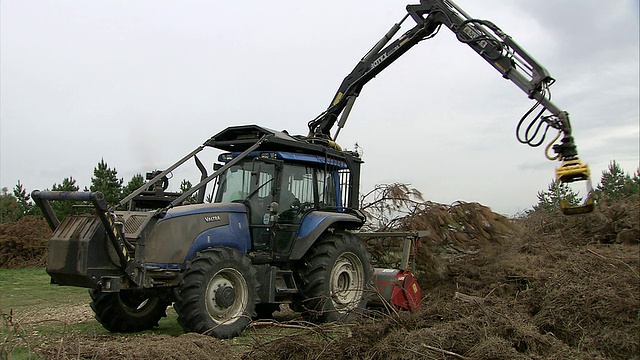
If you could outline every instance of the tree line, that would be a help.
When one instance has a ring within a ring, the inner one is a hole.
[[[105,196],[105,200],[109,206],[115,205],[145,183],[144,177],[139,173],[135,174],[125,185],[123,178],[118,178],[116,168],[111,168],[102,158],[94,168],[90,187],[84,187],[83,191],[101,191]],[[7,187],[2,187],[0,195],[0,223],[14,222],[27,215],[41,215],[41,210],[34,204],[30,194],[19,179],[11,193]],[[73,206],[79,202],[69,201],[52,201],[51,205],[58,218],[62,219],[73,211]],[[49,190],[54,191],[79,191],[80,187],[72,176],[63,179],[61,183],[54,183]],[[187,180],[182,180],[180,191],[185,191],[191,188],[192,184]]]
[[[609,165],[607,170],[603,171],[599,182],[594,191],[594,197],[597,202],[611,203],[640,193],[640,168],[632,175],[625,172],[614,159]],[[102,192],[108,205],[113,206],[144,184],[145,180],[141,173],[137,173],[124,185],[124,178],[118,178],[116,168],[110,168],[102,158],[94,168],[90,188],[84,187],[83,191],[98,191]],[[7,187],[1,188],[0,199],[0,223],[13,222],[27,215],[41,215],[40,209],[34,205],[29,193],[19,179],[16,185],[10,193]],[[577,205],[582,197],[567,185],[552,181],[546,190],[537,193],[538,203],[532,207],[534,211],[553,211],[558,209],[561,199],[567,199],[571,205]],[[76,202],[68,201],[55,201],[50,203],[57,216],[61,219],[70,214]],[[54,183],[50,190],[55,191],[79,191],[80,187],[72,176],[63,179],[60,184]],[[192,184],[187,180],[182,180],[179,190],[183,192],[191,188]]]
[[[601,203],[610,204],[627,198],[634,195],[640,194],[640,168],[632,175],[624,171],[620,165],[613,159],[605,171],[602,172],[600,180],[593,192],[592,196],[597,203]],[[563,199],[567,200],[570,205],[580,205],[583,196],[568,185],[554,180],[548,186],[546,191],[537,192],[538,204],[533,206],[533,211],[554,211],[559,208],[560,202]]]

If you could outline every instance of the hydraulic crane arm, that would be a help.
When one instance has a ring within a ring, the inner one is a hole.
[[[338,132],[344,125],[352,107],[363,86],[397,59],[420,41],[437,31],[438,25],[427,27],[424,22],[418,24],[387,46],[387,44],[399,30],[402,24],[410,15],[406,14],[400,22],[393,25],[390,29],[359,62],[349,75],[345,77],[333,99],[329,108],[315,119],[309,122],[310,137],[331,138],[330,131],[338,119],[338,116],[342,113],[341,119],[338,123]]]
[[[591,191],[589,167],[579,160],[576,147],[571,132],[571,127],[568,114],[550,101],[550,87],[555,81],[543,67],[508,35],[491,22],[472,18],[451,0],[421,0],[419,4],[406,6],[407,13],[399,23],[395,24],[375,46],[363,57],[350,74],[345,77],[327,110],[309,123],[309,138],[316,139],[335,140],[345,124],[354,103],[364,85],[420,41],[433,37],[443,25],[454,33],[457,39],[470,47],[504,77],[512,82],[532,99],[536,101],[532,108],[521,118],[517,126],[516,135],[520,142],[536,147],[544,143],[549,128],[557,130],[558,134],[546,148],[546,156],[551,160],[558,160],[562,162],[556,172],[556,178],[561,183],[568,183],[576,181],[587,181],[587,195],[585,203],[581,206],[571,206],[564,201],[561,205],[562,211],[568,214],[590,212],[594,207]],[[402,24],[409,17],[416,22],[415,26],[390,43]],[[330,131],[337,122],[337,133],[332,138]],[[548,154],[552,147],[555,155]],[[533,115],[526,126],[523,124]],[[553,144],[561,137],[560,143]]]

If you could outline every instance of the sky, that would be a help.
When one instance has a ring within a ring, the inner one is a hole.
[[[385,0],[319,1],[212,1],[198,0],[80,1],[0,0],[0,187],[13,188],[19,180],[28,191],[48,188],[71,175],[82,189],[90,184],[93,169],[102,158],[127,182],[133,175],[167,167],[227,126],[253,124],[297,134],[307,134],[307,122],[326,109],[342,80],[370,48],[406,14],[405,5],[411,2]],[[506,80],[466,45],[459,43],[450,31],[443,27],[435,38],[419,43],[364,87],[337,142],[344,148],[360,147],[364,161],[360,191],[367,192],[377,184],[406,183],[422,192],[424,199],[448,205],[456,201],[479,202],[502,214],[515,215],[537,203],[536,193],[547,189],[558,163],[546,160],[543,147],[531,148],[515,140],[516,123],[533,103],[512,83]],[[585,1],[565,0],[460,0],[456,3],[473,17],[492,21],[542,64],[557,81],[552,87],[552,102],[569,113],[580,158],[590,165],[594,187],[613,159],[630,173],[639,167],[640,120],[639,25],[638,0]],[[400,34],[414,25],[409,18]]]

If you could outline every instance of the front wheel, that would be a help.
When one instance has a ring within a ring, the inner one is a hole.
[[[371,281],[372,271],[370,263],[370,257],[362,241],[352,234],[346,232],[326,233],[308,252],[304,257],[298,275],[302,283],[301,288],[301,300],[297,307],[301,307],[304,315],[314,321],[325,322],[343,320],[351,320],[356,312],[366,307],[368,295],[367,290]]]
[[[137,332],[151,329],[158,326],[158,322],[162,317],[166,317],[166,308],[170,303],[157,296],[141,290],[121,290],[120,292],[108,293],[101,292],[100,290],[90,290],[89,292],[92,299],[91,307],[95,314],[96,319],[102,324],[104,328],[112,332]]]
[[[176,292],[176,302],[174,306],[178,315],[178,321],[185,331],[211,335],[218,338],[229,338],[237,336],[245,329],[256,314],[255,310],[257,301],[258,283],[256,277],[256,271],[251,265],[250,260],[235,249],[221,247],[200,252],[187,266]]]

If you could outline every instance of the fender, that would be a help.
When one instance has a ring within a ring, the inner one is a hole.
[[[229,216],[229,224],[226,226],[212,228],[201,233],[197,236],[191,245],[185,258],[182,264],[183,269],[186,265],[193,258],[197,252],[210,248],[222,246],[235,249],[246,255],[249,250],[251,245],[250,241],[249,226],[246,214],[232,213]]]
[[[323,233],[330,227],[338,227],[342,229],[358,229],[364,224],[364,220],[355,215],[347,213],[341,213],[318,211],[314,211],[307,215],[302,221],[298,235],[295,240],[291,253],[290,260],[299,260]]]

